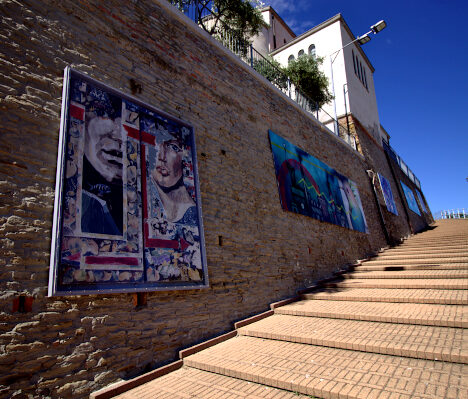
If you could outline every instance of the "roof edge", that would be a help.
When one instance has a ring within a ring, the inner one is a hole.
[[[356,36],[352,32],[341,13],[338,14],[319,24],[300,35],[295,37],[293,40],[287,43],[275,50],[269,53],[273,56],[280,52],[297,43],[309,36],[333,24],[338,21],[342,23],[349,36],[351,37],[352,41],[356,39]],[[375,69],[369,59],[360,45],[356,41],[356,47],[373,73]]]
[[[260,12],[269,11],[279,20],[286,29],[295,39],[297,36],[294,32],[289,26],[283,19],[276,11],[272,6],[267,6],[259,9]]]

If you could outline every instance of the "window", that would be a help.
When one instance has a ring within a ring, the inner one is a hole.
[[[366,72],[365,66],[363,66],[361,62],[356,55],[355,55],[353,50],[352,49],[352,54],[354,71],[356,75],[367,90],[368,90],[368,88]]]
[[[308,54],[315,58],[316,56],[316,49],[314,44],[311,44],[308,49]]]
[[[298,54],[298,57],[300,57],[304,55],[304,50],[301,49]]]
[[[353,61],[354,70],[355,74],[357,74],[356,63],[355,54],[354,56],[354,51],[352,51],[352,55]]]
[[[291,62],[295,60],[295,59],[294,55],[290,55],[288,58],[288,64]]]

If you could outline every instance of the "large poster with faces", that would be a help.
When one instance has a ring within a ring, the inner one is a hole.
[[[49,289],[49,295],[64,295],[107,292],[121,292],[200,288],[208,286],[200,197],[198,182],[194,133],[190,125],[138,100],[73,70],[68,67],[65,72],[54,219],[54,224]]]

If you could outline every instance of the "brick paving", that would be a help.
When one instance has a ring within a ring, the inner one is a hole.
[[[343,281],[331,282],[324,285],[327,287],[339,287],[346,288],[344,287],[367,288],[394,288],[417,289],[425,289],[429,288],[436,289],[449,289],[453,290],[457,289],[464,290],[468,289],[468,279],[410,279],[412,278],[404,279],[391,279],[391,278],[369,281],[369,279],[353,278],[355,279],[344,279]]]
[[[188,367],[183,368],[144,384],[132,390],[116,396],[116,398],[123,399],[184,399],[193,398],[216,399],[304,399],[309,397],[295,393],[243,380]]]
[[[388,264],[386,265],[399,264],[426,264],[449,263],[462,263],[466,262],[467,256],[462,257],[462,256],[455,257],[433,257],[417,258],[403,257],[400,259],[395,259],[377,258],[364,262],[364,264],[369,265]]]
[[[355,266],[355,271],[358,272],[362,271],[379,270],[391,271],[394,270],[463,270],[461,269],[468,270],[468,263],[449,263],[427,264],[415,264],[409,265],[402,262],[398,265],[388,265],[384,264],[380,265],[374,265],[366,263],[359,266]]]
[[[468,290],[452,290],[434,289],[414,290],[391,288],[393,289],[375,288],[350,288],[339,290],[332,288],[325,288],[312,293],[304,294],[303,297],[307,299],[335,300],[348,301],[363,301],[384,302],[407,303],[440,304],[452,305],[457,304],[468,305]]]
[[[393,323],[429,325],[451,327],[468,327],[468,307],[459,305],[421,304],[422,303],[408,304],[402,307],[400,303],[366,302],[348,302],[344,307],[342,301],[327,300],[327,301],[308,300],[297,302],[279,308],[274,312],[277,314],[284,314],[300,316],[309,316],[339,319],[350,319]]]
[[[417,271],[413,270],[393,271],[392,270],[386,271],[362,271],[359,269],[355,273],[351,273],[342,277],[347,278],[357,278],[361,279],[365,278],[380,279],[386,278],[413,279],[417,278],[420,279],[438,279],[442,278],[447,279],[455,279],[457,278],[468,279],[468,270],[421,270]]]
[[[288,399],[309,397],[355,399],[380,398],[402,399],[411,398],[445,398],[468,399],[468,221],[439,221],[435,228],[406,240],[401,246],[384,251],[379,256],[355,266],[353,272],[338,276],[335,281],[327,281],[303,293],[298,301],[278,307],[249,324],[239,322],[236,337],[233,332],[228,339],[213,345],[200,345],[207,348],[197,352],[189,351],[183,358],[183,368],[145,383],[117,396],[122,399],[168,398],[175,399],[195,398],[208,399],[214,398]],[[112,397],[110,390],[100,396],[99,392],[92,395],[97,399]]]
[[[239,329],[239,334],[263,338],[331,347],[426,359],[440,359],[455,362],[468,362],[468,329],[420,325],[379,322],[311,317],[300,317],[289,315],[274,314],[275,315]]]

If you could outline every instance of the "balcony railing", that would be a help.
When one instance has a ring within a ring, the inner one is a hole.
[[[384,149],[391,158],[398,164],[400,168],[416,186],[420,189],[421,189],[420,181],[419,180],[409,168],[407,165],[388,143],[383,140],[382,141],[382,142]]]
[[[440,211],[435,214],[434,218],[438,220],[439,219],[468,219],[468,208],[466,211],[465,208],[460,208],[462,209],[458,209],[444,210]]]
[[[354,149],[357,150],[356,141],[353,135],[340,122],[336,122],[334,118],[303,92],[300,87],[294,85],[288,75],[278,68],[251,45],[244,41],[241,41],[230,32],[226,27],[211,35],[279,89],[293,100],[303,109],[309,113],[335,133],[340,138]],[[208,28],[212,14],[213,0],[168,0],[173,4],[177,6],[182,12],[200,26],[200,20]]]

